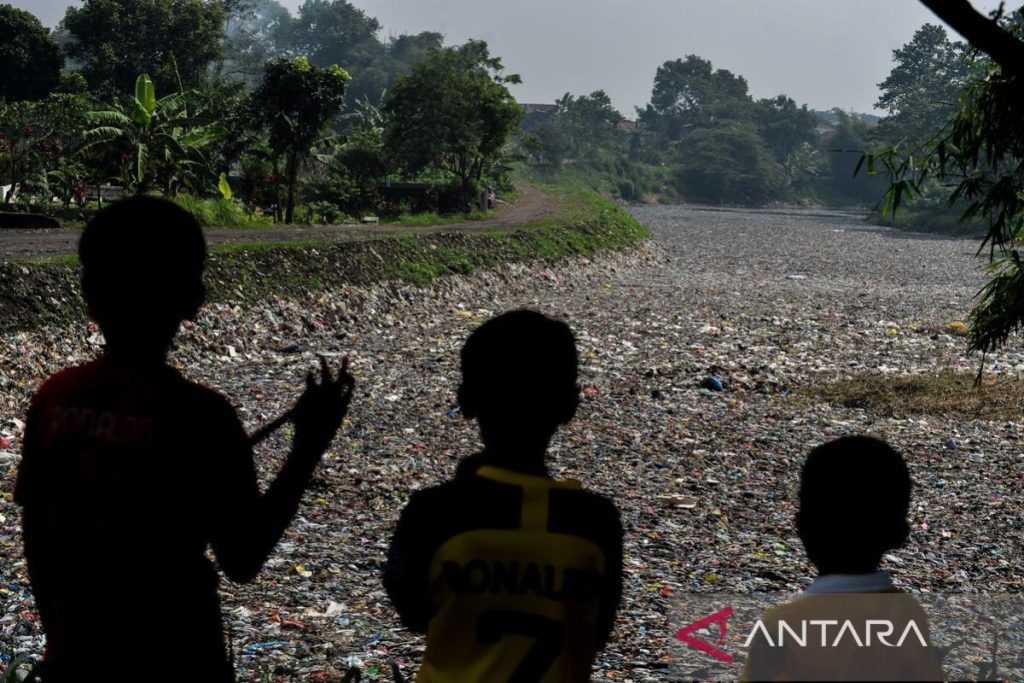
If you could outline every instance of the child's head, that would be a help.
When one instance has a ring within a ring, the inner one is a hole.
[[[462,384],[459,389],[459,404],[465,416],[478,419],[484,442],[535,443],[548,440],[559,425],[569,422],[574,416],[578,403],[577,369],[578,359],[573,333],[566,324],[529,310],[516,310],[489,320],[472,333],[461,351]]]
[[[884,552],[902,546],[910,531],[906,520],[912,482],[903,458],[883,440],[864,436],[841,437],[816,448],[808,456],[801,474],[797,528],[808,555],[821,574],[865,573],[877,570]]]
[[[138,196],[118,202],[100,211],[84,229],[79,245],[79,255],[82,266],[82,291],[90,316],[100,325],[111,353],[149,357],[166,352],[181,321],[194,318],[206,297],[202,274],[206,256],[206,245],[200,226],[191,214],[172,202],[154,197]]]

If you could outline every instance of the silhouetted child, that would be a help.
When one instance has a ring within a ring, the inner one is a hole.
[[[252,581],[293,517],[316,466],[344,418],[353,383],[344,366],[336,379],[324,363],[320,383],[310,374],[307,388],[294,409],[295,436],[286,464],[266,493],[259,492],[250,443],[234,410],[221,395],[185,379],[164,362],[179,323],[195,317],[206,296],[202,280],[206,250],[202,230],[191,215],[167,200],[138,196],[98,212],[81,236],[82,291],[90,314],[106,337],[105,353],[97,360],[60,372],[45,383],[32,400],[14,498],[23,508],[24,545],[31,582],[47,639],[45,657],[46,683],[86,680],[91,675],[106,681],[234,681],[219,613],[217,573],[205,553],[211,545],[220,569],[233,581]]]
[[[464,416],[477,419],[485,450],[462,460],[453,481],[415,492],[402,513],[391,545],[383,582],[405,626],[428,637],[417,681],[589,681],[594,656],[609,640],[621,593],[622,531],[617,510],[609,499],[582,489],[578,482],[550,479],[545,465],[546,449],[557,428],[573,419],[578,404],[577,359],[574,336],[568,326],[532,311],[509,312],[485,323],[470,336],[461,353],[462,382],[457,396]]]
[[[884,554],[903,545],[909,534],[907,519],[912,482],[902,457],[884,441],[862,435],[837,439],[812,450],[802,468],[796,524],[800,538],[819,575],[797,600],[767,611],[762,617],[763,630],[755,629],[744,672],[743,680],[766,681],[813,681],[834,680],[939,681],[943,679],[938,657],[930,647],[928,617],[914,598],[894,586],[888,574],[878,570]]]

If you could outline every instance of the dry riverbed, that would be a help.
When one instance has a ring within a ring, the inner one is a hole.
[[[252,430],[276,415],[294,399],[317,354],[350,355],[359,385],[351,413],[293,527],[258,580],[249,587],[223,583],[224,609],[242,673],[277,672],[283,680],[337,680],[348,666],[362,666],[365,678],[386,680],[392,662],[413,671],[423,642],[401,629],[380,586],[379,573],[393,523],[410,490],[442,480],[477,446],[475,430],[454,411],[458,349],[471,329],[493,314],[522,305],[568,320],[579,338],[584,399],[576,421],[553,443],[553,471],[616,498],[626,526],[626,591],[614,640],[598,660],[600,679],[662,680],[675,650],[670,612],[681,592],[799,590],[812,574],[791,523],[799,462],[810,447],[839,435],[866,431],[886,437],[905,453],[915,479],[911,542],[885,560],[900,584],[937,591],[1020,591],[1022,425],[1019,419],[981,420],[942,414],[910,414],[814,399],[814,388],[865,373],[883,383],[896,376],[978,368],[952,323],[964,320],[981,281],[972,242],[915,237],[869,227],[850,215],[809,212],[746,212],[646,206],[633,212],[654,231],[653,243],[630,254],[569,262],[557,268],[521,266],[443,279],[427,289],[383,286],[338,289],[307,300],[212,306],[183,335],[173,359],[187,375],[227,394]],[[6,614],[0,618],[0,652],[42,650],[21,552],[17,509],[9,502],[27,398],[49,373],[93,354],[99,338],[83,326],[9,334],[0,339],[0,466],[4,472],[0,505],[0,589]],[[1024,356],[1018,343],[989,362],[989,370],[1004,375],[1024,372]],[[258,448],[259,467],[269,478],[287,446],[281,433]],[[188,657],[171,643],[153,643],[162,667],[179,665],[187,678]],[[702,391],[700,384],[712,372],[724,381],[725,391]],[[128,567],[111,557],[111,581]],[[119,647],[112,633],[109,653],[97,653],[98,666]],[[182,450],[202,434],[181,433]]]

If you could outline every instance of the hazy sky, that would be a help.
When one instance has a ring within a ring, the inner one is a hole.
[[[815,109],[841,108],[870,113],[877,98],[877,85],[890,71],[892,50],[907,42],[922,23],[939,21],[916,0],[356,0],[352,2],[382,23],[384,35],[434,30],[445,34],[447,43],[459,43],[471,37],[487,40],[493,54],[501,57],[508,71],[522,75],[523,83],[512,91],[522,102],[550,102],[568,91],[579,95],[603,88],[621,112],[632,118],[633,107],[648,102],[656,68],[665,61],[694,53],[747,78],[754,97],[768,97],[783,92]],[[46,25],[55,26],[70,3],[66,0],[6,0],[37,15]],[[281,0],[286,6],[295,9],[302,0]],[[976,2],[978,9],[989,9],[998,3]]]

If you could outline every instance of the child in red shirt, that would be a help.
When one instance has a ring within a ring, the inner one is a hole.
[[[293,517],[316,466],[346,413],[354,382],[344,366],[336,379],[324,363],[320,383],[311,376],[294,410],[295,441],[283,469],[265,493],[258,488],[250,443],[232,406],[218,393],[187,380],[164,361],[180,322],[195,317],[206,296],[202,277],[206,251],[202,230],[191,215],[167,200],[138,196],[103,209],[84,230],[79,247],[83,293],[90,315],[103,330],[107,348],[101,358],[53,375],[35,395],[29,410],[14,499],[22,506],[25,552],[33,591],[47,638],[45,661],[47,683],[81,679],[100,665],[104,680],[180,680],[185,667],[191,680],[234,682],[235,678],[225,647],[217,594],[218,576],[205,550],[211,545],[220,569],[233,581],[252,582]]]

